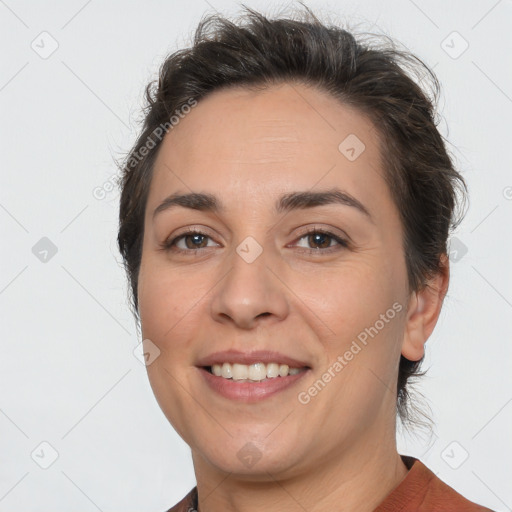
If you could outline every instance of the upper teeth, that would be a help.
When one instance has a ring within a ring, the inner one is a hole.
[[[261,362],[249,365],[245,365],[236,363],[232,364],[226,362],[222,364],[214,364],[212,367],[212,373],[217,376],[235,380],[244,380],[249,379],[255,381],[259,381],[268,378],[274,378],[279,376],[284,377],[288,375],[293,375],[298,373],[303,369],[297,368],[291,368],[285,364],[272,363],[266,364]]]

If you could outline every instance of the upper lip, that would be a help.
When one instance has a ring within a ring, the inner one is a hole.
[[[245,352],[233,349],[222,351],[213,353],[201,359],[197,362],[197,366],[202,367],[207,367],[226,362],[248,365],[254,364],[260,362],[267,364],[272,363],[286,364],[290,367],[295,368],[309,367],[307,363],[290,357],[275,351],[267,350],[261,350]]]

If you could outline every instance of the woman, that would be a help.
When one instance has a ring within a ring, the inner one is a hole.
[[[201,22],[192,48],[171,55],[162,66],[156,90],[148,85],[145,127],[124,165],[118,241],[131,284],[134,311],[141,324],[150,384],[167,419],[191,448],[197,485],[172,511],[328,511],[489,511],[465,499],[435,476],[420,460],[396,452],[396,417],[412,423],[406,383],[418,373],[426,343],[437,322],[450,279],[446,245],[450,228],[456,225],[456,191],[465,191],[464,180],[453,167],[433,118],[439,83],[429,69],[416,58],[395,48],[391,42],[379,47],[359,42],[346,30],[325,26],[308,10],[307,20],[271,20],[248,8],[245,23],[234,24],[216,15]],[[430,78],[435,98],[431,99],[407,73]]]

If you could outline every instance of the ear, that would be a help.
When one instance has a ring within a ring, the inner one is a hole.
[[[440,260],[440,272],[427,282],[427,284],[422,290],[412,293],[408,305],[406,323],[402,348],[402,355],[412,361],[419,361],[424,355],[424,347],[427,340],[432,333],[439,317],[444,299],[448,289],[449,279],[449,260],[447,254],[442,254]]]

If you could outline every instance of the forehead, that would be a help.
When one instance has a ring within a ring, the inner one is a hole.
[[[216,191],[220,194],[255,201],[270,200],[285,192],[335,186],[344,188],[364,201],[372,203],[390,200],[383,177],[380,148],[379,135],[371,121],[359,111],[341,103],[326,92],[300,84],[284,84],[257,91],[239,87],[216,91],[203,99],[169,131],[162,142],[155,164],[148,204],[154,203],[170,192],[178,189],[183,192]]]

